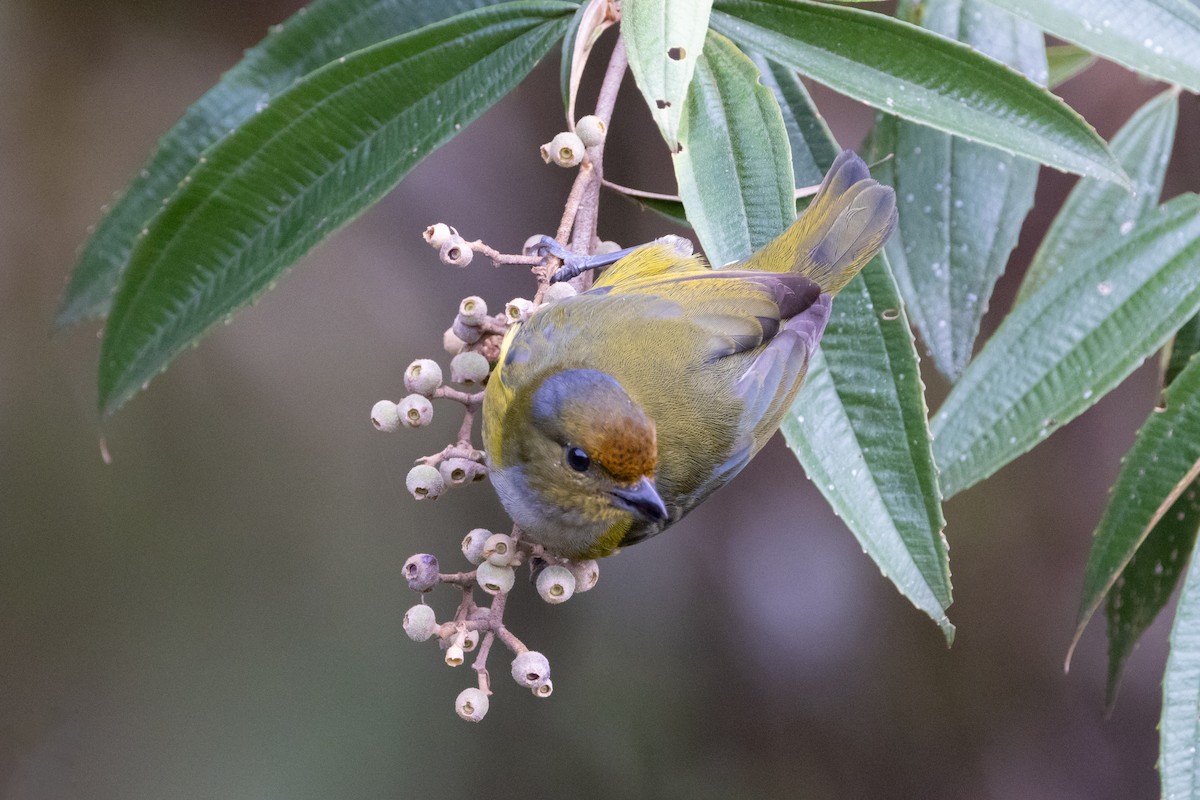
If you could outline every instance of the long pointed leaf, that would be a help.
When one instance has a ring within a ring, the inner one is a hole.
[[[782,427],[786,438],[808,473],[870,555],[904,595],[939,624],[949,641],[954,634],[945,612],[952,599],[938,488],[915,349],[887,263],[879,257],[839,294],[822,346],[811,362],[807,381]],[[700,239],[716,263],[744,258],[778,234],[793,219],[792,166],[798,183],[816,184],[838,151],[798,81],[779,65],[767,66],[763,83],[779,93],[782,111],[756,82],[758,73],[727,39],[712,34],[694,79],[684,120],[684,151],[675,159],[682,192]],[[791,160],[781,131],[792,133]],[[736,203],[730,195],[743,194]]]
[[[711,264],[717,266],[742,259],[777,236],[794,218],[793,171],[788,140],[779,106],[769,89],[758,83],[759,71],[726,37],[710,32],[690,87],[680,130],[681,149],[672,156],[679,190],[689,219]]]
[[[1152,414],[1140,430],[1133,446],[1126,455],[1112,492],[1112,498],[1098,527],[1086,568],[1075,640],[1149,533],[1200,473],[1200,361],[1193,361],[1166,390],[1166,408]]]
[[[996,5],[1026,18],[1048,32],[1146,75],[1183,86],[1193,91],[1200,91],[1200,8],[1187,0],[990,0]]]
[[[1175,199],[1135,225],[1127,235],[1114,234],[1076,256],[1076,260],[1010,313],[959,381],[933,419],[934,451],[947,497],[972,485],[1028,450],[1116,386],[1200,308],[1200,273],[1195,266],[1200,254],[1200,196],[1186,195]]]
[[[99,223],[81,253],[60,304],[56,324],[67,325],[106,314],[140,232],[195,165],[200,153],[265,107],[276,95],[292,86],[294,82],[339,57],[497,0],[317,0],[273,30],[192,107],[160,141],[154,154]]]
[[[1082,250],[1090,248],[1095,241],[1116,231],[1130,231],[1134,223],[1157,207],[1174,140],[1178,110],[1177,92],[1168,90],[1151,99],[1137,111],[1112,139],[1110,148],[1134,183],[1134,193],[1104,181],[1086,178],[1079,181],[1071,192],[1042,241],[1021,284],[1016,303],[1022,302],[1054,275],[1059,273]]]
[[[712,0],[626,0],[623,4],[621,28],[627,51],[630,69],[667,144],[674,152],[679,142],[679,127],[690,82],[705,43]]]
[[[838,91],[887,112],[1065,170],[1125,183],[1125,178],[1105,144],[1086,121],[1047,90],[1014,71],[966,46],[879,13],[800,0],[717,0],[711,15],[712,27],[745,46]]]
[[[1172,799],[1196,798],[1200,779],[1200,751],[1196,748],[1200,737],[1200,561],[1193,554],[1178,605],[1170,637],[1170,652],[1164,673],[1162,711],[1160,726],[1160,749],[1159,768],[1163,798]]]
[[[996,281],[1002,274],[1032,203],[1038,175],[1037,163],[915,123],[902,120],[895,125],[895,159],[892,168],[900,213],[898,244],[903,247],[903,257],[891,263],[910,315],[938,369],[954,381],[967,365]],[[1046,80],[1046,63],[1042,33],[1037,28],[978,0],[934,0],[924,5],[923,26],[932,31],[965,42],[981,52],[1021,71],[1040,83]]]
[[[575,5],[548,1],[515,2],[471,12],[353,54],[310,75],[277,97],[269,106],[212,147],[138,243],[106,326],[100,362],[100,405],[108,413],[117,408],[208,327],[252,299],[307,250],[381,197],[419,160],[445,142],[517,84],[562,34]]]
[[[1105,604],[1109,644],[1109,663],[1106,699],[1109,709],[1114,705],[1125,662],[1142,634],[1169,600],[1194,546],[1200,526],[1200,479],[1180,491],[1174,486],[1141,486],[1165,497],[1172,492],[1179,496],[1149,529],[1107,592]],[[1200,349],[1198,318],[1194,317],[1173,338],[1165,364],[1163,383],[1168,388],[1161,407],[1163,412],[1179,416],[1184,412],[1180,405],[1189,403],[1188,393],[1195,394],[1195,373],[1191,373],[1177,387],[1174,382],[1190,364],[1195,369],[1200,363],[1192,358]],[[1160,473],[1158,448],[1143,442],[1143,434],[1139,433],[1137,444],[1124,459],[1118,483],[1145,477],[1146,472]],[[1143,428],[1147,438],[1161,432],[1162,424],[1153,415]],[[1105,520],[1130,516],[1123,511],[1110,508],[1105,513]],[[1114,491],[1110,504],[1126,503],[1123,491]],[[1101,548],[1098,530],[1090,566]],[[1087,621],[1081,621],[1075,635],[1076,641]],[[1164,443],[1170,447],[1175,436],[1173,431]],[[1144,464],[1148,451],[1150,464]]]

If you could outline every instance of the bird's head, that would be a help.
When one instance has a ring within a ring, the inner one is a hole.
[[[552,373],[534,388],[527,408],[529,429],[514,442],[518,464],[541,517],[551,524],[581,530],[608,530],[621,521],[658,522],[667,519],[667,510],[656,487],[657,445],[654,423],[612,376],[592,369],[570,369]]]

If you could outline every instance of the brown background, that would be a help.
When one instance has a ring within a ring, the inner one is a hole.
[[[553,609],[521,591],[513,600],[512,627],[553,661],[556,696],[538,702],[504,678],[504,659],[496,659],[497,690],[487,722],[470,727],[453,716],[452,700],[471,675],[442,667],[436,647],[406,640],[399,619],[412,600],[397,571],[407,554],[429,549],[454,566],[461,534],[474,525],[501,527],[505,520],[486,485],[418,506],[402,490],[408,463],[445,442],[458,420],[441,412],[432,431],[382,437],[366,420],[374,400],[401,395],[400,372],[412,358],[435,355],[459,297],[477,292],[496,305],[533,290],[521,271],[443,268],[418,238],[424,225],[441,219],[507,250],[555,225],[570,175],[541,164],[535,147],[561,128],[556,55],[513,95],[417,170],[385,201],[305,259],[262,303],[211,335],[105,426],[116,463],[104,467],[98,455],[94,384],[96,325],[50,336],[52,312],[85,229],[181,112],[298,2],[8,0],[0,4],[0,566],[0,798],[179,798],[584,797],[1154,798],[1156,727],[1167,627],[1160,619],[1133,657],[1115,717],[1103,720],[1104,626],[1088,630],[1069,676],[1062,669],[1090,539],[1121,455],[1155,399],[1152,364],[1039,449],[947,506],[959,636],[954,648],[880,576],[777,440],[735,482],[672,532],[605,562],[598,590]],[[648,117],[627,84],[609,148],[613,180],[670,191],[666,149],[649,134]],[[1156,87],[1115,67],[1100,66],[1060,90],[1107,138]],[[1006,309],[1024,265],[1073,179],[1045,170],[1036,205],[984,329]],[[659,218],[609,196],[602,213],[602,236],[633,244],[670,230]],[[867,110],[822,91],[818,100],[842,143],[856,145],[871,120]],[[1197,156],[1178,153],[1168,193],[1197,186]],[[1185,96],[1179,141],[1195,141],[1198,117],[1193,98]],[[933,405],[945,394],[944,382],[927,374]]]

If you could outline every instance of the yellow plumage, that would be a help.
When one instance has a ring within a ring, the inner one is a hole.
[[[587,293],[550,305],[508,332],[485,396],[483,423],[492,479],[507,510],[530,538],[567,557],[596,557],[660,532],[733,477],[772,435],[799,388],[828,317],[831,299],[877,252],[896,223],[893,191],[871,180],[861,159],[847,151],[840,155],[806,213],[776,239],[742,263],[716,271],[669,239],[640,248],[613,265]]]

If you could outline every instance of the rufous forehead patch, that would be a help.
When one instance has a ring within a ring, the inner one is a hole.
[[[657,445],[654,424],[643,417],[624,416],[605,425],[598,426],[590,432],[589,441],[583,443],[590,456],[621,483],[632,483],[654,474],[657,461]]]

